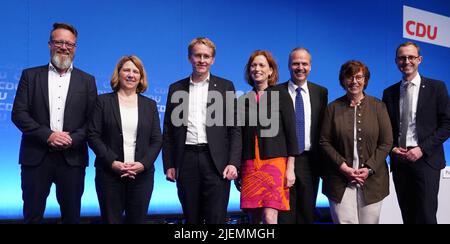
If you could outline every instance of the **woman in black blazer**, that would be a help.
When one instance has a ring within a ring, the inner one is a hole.
[[[95,180],[102,218],[105,223],[122,223],[122,216],[125,211],[125,223],[144,223],[153,189],[154,171],[154,164],[162,145],[159,117],[155,101],[141,95],[147,89],[147,77],[141,60],[135,56],[127,56],[121,58],[115,68],[111,81],[111,86],[114,92],[99,96],[88,130],[88,143],[96,155],[95,165],[96,169],[96,175]]]
[[[250,57],[246,66],[245,76],[249,84],[253,87],[252,91],[239,98],[240,122],[242,126],[243,148],[241,174],[242,178],[241,199],[241,208],[249,211],[252,223],[258,223],[277,224],[278,211],[289,210],[289,189],[295,182],[294,164],[295,158],[298,154],[298,149],[295,125],[295,114],[290,96],[285,89],[275,87],[278,77],[277,65],[269,51],[256,50]]]

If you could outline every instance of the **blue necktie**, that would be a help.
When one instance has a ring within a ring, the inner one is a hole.
[[[304,105],[301,92],[302,89],[299,87],[295,90],[297,91],[295,103],[296,123],[296,132],[298,143],[299,149],[299,153],[302,153],[305,149],[305,126],[304,109]]]

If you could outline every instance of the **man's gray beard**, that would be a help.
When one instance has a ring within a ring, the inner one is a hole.
[[[63,57],[57,53],[53,55],[51,59],[52,60],[52,64],[57,68],[61,70],[67,70],[72,65],[72,61],[71,57]]]

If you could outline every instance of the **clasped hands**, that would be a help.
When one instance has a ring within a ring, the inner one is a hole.
[[[59,150],[62,150],[70,148],[72,145],[72,139],[69,133],[70,132],[63,132],[53,131],[52,133],[47,140],[48,145]]]
[[[414,147],[410,149],[409,150],[404,148],[399,147],[395,147],[392,149],[392,153],[396,156],[403,161],[415,162],[420,159],[423,155],[423,153],[420,147]]]
[[[126,177],[134,180],[136,178],[137,174],[141,173],[144,169],[144,167],[142,163],[138,162],[126,162],[114,161],[112,165],[113,172],[114,171],[121,175],[119,176],[122,178]]]
[[[342,163],[339,169],[346,177],[348,181],[352,184],[356,184],[357,185],[362,186],[366,183],[365,182],[369,175],[369,170],[366,168],[355,169],[350,167],[344,162],[345,163]]]

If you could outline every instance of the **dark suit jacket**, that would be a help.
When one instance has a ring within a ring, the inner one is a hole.
[[[164,120],[163,139],[163,151],[164,173],[170,168],[179,169],[183,162],[184,150],[187,132],[188,106],[189,105],[188,96],[181,100],[174,102],[170,101],[176,91],[183,91],[189,93],[190,77],[176,82],[170,85],[167,100]],[[240,128],[236,126],[225,126],[225,120],[222,125],[206,126],[207,139],[210,153],[220,176],[229,163],[239,168],[242,148]],[[221,94],[223,100],[222,113],[224,120],[226,117],[227,110],[226,101],[226,92],[234,92],[235,90],[232,82],[211,74],[209,84],[209,91],[215,91]],[[172,114],[175,108],[175,114],[183,106],[186,113],[182,112],[180,116],[184,121],[183,125],[175,125],[171,119]],[[209,100],[211,98],[209,95],[207,105],[209,113],[214,108],[215,102]],[[234,118],[236,118],[236,113],[234,110]],[[227,108],[232,112],[231,108]]]
[[[311,151],[316,157],[320,152],[319,139],[324,113],[328,104],[328,90],[324,87],[308,81],[307,84],[309,90],[311,106],[311,130],[310,134],[311,142]],[[288,84],[289,86],[289,81],[286,82],[279,85],[285,89],[289,92]]]
[[[95,167],[111,170],[112,164],[115,161],[124,162],[123,140],[121,118],[118,97],[117,93],[116,92],[105,94],[99,96],[88,129],[88,137],[89,145],[96,154]],[[162,143],[162,137],[160,127],[159,113],[157,112],[156,102],[151,99],[139,94],[138,97],[138,119],[135,154],[135,161],[143,164],[146,170],[154,170],[154,163],[159,153]]]
[[[47,143],[47,140],[51,134],[48,91],[48,65],[37,67],[24,70],[20,79],[12,111],[12,120],[17,127],[22,131],[22,138],[19,159],[19,163],[23,165],[32,166],[39,165],[50,148]],[[86,127],[97,96],[97,91],[94,77],[78,69],[74,68],[71,74],[71,78],[65,106],[63,131],[69,132],[73,142],[72,147],[66,150],[63,150],[63,154],[68,164],[74,166],[88,166],[88,153],[86,141]]]
[[[240,116],[245,126],[242,127],[242,139],[243,143],[242,158],[244,160],[255,159],[255,136],[257,136],[259,145],[260,158],[265,159],[278,157],[299,156],[296,134],[296,123],[295,114],[292,101],[288,93],[281,87],[273,86],[267,88],[264,93],[260,98],[260,102],[256,104],[256,95],[254,91],[249,92],[245,96],[241,96],[238,103],[240,108],[239,111],[243,111]],[[278,130],[275,135],[267,137],[262,136],[260,131],[269,129]],[[263,125],[260,120],[261,112],[262,112],[264,117],[271,118],[271,125]],[[248,116],[252,114],[257,117],[253,120],[257,124],[250,124],[251,120]],[[274,92],[278,93],[278,99],[272,96]],[[261,106],[266,107],[265,111],[261,111]],[[274,125],[273,122],[277,123],[278,126]]]
[[[421,76],[421,84],[417,106],[416,121],[416,127],[419,146],[422,150],[424,154],[422,158],[428,165],[435,169],[439,170],[445,167],[445,158],[442,144],[447,140],[450,135],[450,105],[448,93],[445,83],[441,81],[431,79]],[[400,89],[401,81],[384,90],[383,96],[383,100],[386,104],[391,121],[393,131],[394,147],[398,147],[398,142],[400,123],[400,110],[399,106],[400,96]],[[391,157],[391,162],[392,170],[395,170],[395,166],[398,162],[397,157]]]

